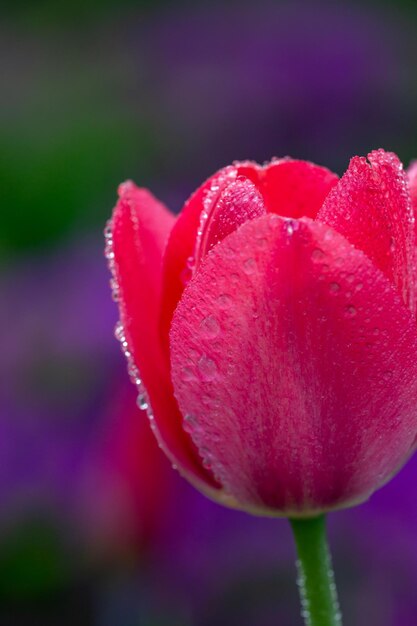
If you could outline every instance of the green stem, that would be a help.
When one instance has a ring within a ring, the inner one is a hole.
[[[330,554],[326,538],[325,519],[323,515],[318,517],[290,520],[296,544],[298,556],[297,566],[298,572],[298,583],[302,606],[302,614],[306,626],[342,626]]]

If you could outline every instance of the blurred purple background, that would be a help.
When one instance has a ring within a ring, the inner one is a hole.
[[[111,299],[103,253],[102,230],[114,202],[117,184],[126,177],[149,187],[175,211],[203,179],[232,160],[250,158],[261,161],[284,155],[310,159],[343,173],[350,157],[380,146],[397,152],[406,164],[417,154],[416,8],[414,3],[224,2],[203,3],[76,0],[64,7],[47,0],[35,2],[4,2],[0,30],[0,65],[6,86],[0,105],[2,224],[0,231],[1,350],[0,357],[0,625],[186,626],[300,624],[292,541],[286,520],[261,520],[216,506],[189,487],[171,468],[153,440],[144,416],[138,411],[113,330],[117,314]],[[330,516],[330,532],[345,623],[357,626],[411,626],[416,624],[417,526],[416,458],[389,484],[362,506]]]

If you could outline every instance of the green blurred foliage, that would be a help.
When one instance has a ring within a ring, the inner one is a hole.
[[[81,26],[106,17],[120,15],[122,11],[137,10],[152,10],[161,5],[168,4],[168,0],[121,0],[117,2],[113,0],[75,0],[71,2],[51,0],[3,0],[2,7],[5,14],[29,25],[44,26],[42,27],[61,25],[68,27],[76,24]]]
[[[146,133],[134,132],[125,119],[101,119],[99,113],[90,117],[88,115],[63,119],[62,124],[52,129],[50,123],[46,128],[29,123],[25,129],[2,129],[1,142],[7,157],[0,162],[0,176],[4,209],[0,239],[0,249],[4,252],[28,249],[44,245],[59,238],[66,232],[80,227],[85,228],[98,222],[103,216],[103,208],[114,195],[118,184],[132,168],[130,164],[135,161],[140,161],[141,151],[136,149],[138,144],[145,148],[147,142]],[[144,158],[141,168],[147,167]]]
[[[115,198],[118,183],[139,169],[145,176],[153,162],[153,148],[145,113],[140,116],[130,102],[129,81],[133,72],[119,39],[105,40],[122,8],[139,4],[127,1],[117,4],[109,0],[101,3],[2,2],[3,21],[0,31],[4,51],[2,65],[8,87],[0,104],[0,186],[3,206],[0,234],[0,259],[59,243],[75,231],[101,228]]]
[[[20,525],[15,525],[10,533],[0,541],[0,604],[4,604],[5,600],[28,598],[34,596],[41,592],[53,592],[67,585],[72,578],[75,565],[69,546],[65,547],[63,540],[62,533],[58,533],[56,528],[42,520],[27,519]]]

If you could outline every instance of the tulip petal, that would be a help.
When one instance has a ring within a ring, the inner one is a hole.
[[[210,213],[203,212],[197,237],[194,256],[196,267],[202,259],[212,247],[221,241],[245,222],[265,214],[266,210],[262,197],[253,183],[242,175],[231,182],[218,194],[216,192],[216,202],[210,203]]]
[[[246,169],[244,163],[240,164],[239,173],[246,176],[255,182],[263,196],[268,212],[294,218],[307,217],[315,218],[329,192],[338,182],[338,176],[326,168],[307,161],[285,158],[283,159],[276,159],[263,166],[257,166],[248,162]]]
[[[367,255],[387,276],[400,292],[406,305],[414,312],[415,308],[416,289],[415,282],[416,250],[412,206],[406,176],[401,163],[396,155],[382,150],[375,150],[368,155],[368,160],[363,157],[353,157],[347,171],[327,198],[316,219],[334,228],[356,247],[364,251]]]
[[[190,438],[181,428],[181,417],[173,394],[168,367],[160,346],[157,324],[161,298],[162,253],[175,217],[146,190],[138,188],[129,181],[119,188],[120,199],[114,211],[111,223],[113,263],[114,277],[118,284],[120,318],[124,329],[119,331],[126,343],[124,348],[132,362],[130,369],[137,367],[147,392],[153,412],[151,423],[160,443],[173,461],[179,463],[184,470],[197,479],[213,484],[211,477],[203,468]]]
[[[164,258],[163,299],[161,310],[161,339],[168,353],[168,337],[172,316],[186,284],[193,272],[188,262],[195,263],[195,254],[200,259],[214,243],[246,221],[263,212],[261,197],[267,211],[290,217],[310,216],[315,217],[332,187],[337,183],[338,177],[327,169],[309,162],[286,158],[276,159],[263,166],[251,161],[236,162],[231,166],[222,169],[204,183],[191,197],[184,207],[173,228],[168,242]],[[210,215],[222,195],[231,193],[231,189],[240,209],[232,212],[233,217],[225,227],[225,210],[219,211],[208,240],[205,236],[202,252],[198,243],[202,214]],[[253,188],[246,189],[246,195],[254,194],[254,208],[244,207],[238,196],[244,191],[242,182],[234,188],[233,184],[238,177],[244,177],[253,183],[257,191]]]
[[[189,262],[194,256],[197,237],[200,224],[201,214],[204,209],[209,213],[211,208],[208,204],[216,201],[219,194],[230,182],[236,179],[237,172],[235,167],[231,166],[221,170],[211,177],[192,195],[183,208],[173,227],[168,240],[163,261],[163,279],[162,301],[160,317],[160,333],[161,341],[166,353],[168,353],[168,337],[172,316],[188,279],[187,273],[192,273]]]
[[[204,459],[228,493],[246,510],[297,515],[326,510],[365,499],[404,462],[412,447],[417,430],[417,340],[415,324],[395,288],[362,251],[355,249],[346,239],[327,226],[307,219],[287,220],[268,214],[245,224],[212,249],[185,290],[173,318],[171,333],[171,375],[184,422]]]

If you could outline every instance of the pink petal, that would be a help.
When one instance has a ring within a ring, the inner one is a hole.
[[[168,240],[163,261],[163,290],[160,320],[160,335],[165,352],[168,353],[168,336],[173,313],[182,294],[185,285],[192,273],[189,263],[193,260],[202,211],[210,212],[211,204],[215,202],[220,192],[238,175],[235,167],[231,166],[221,170],[207,180],[189,199],[182,210],[173,227]]]
[[[195,247],[195,263],[198,264],[211,248],[247,221],[260,216],[266,213],[263,199],[253,183],[242,175],[226,185],[218,195],[216,190],[216,201],[210,204],[210,212],[202,214]]]
[[[245,175],[256,183],[264,199],[268,211],[281,215],[295,218],[304,217],[310,217],[315,218],[325,199],[338,180],[338,176],[324,167],[316,165],[310,162],[286,158],[284,159],[276,159],[262,167],[248,162],[245,167],[244,163],[240,164],[239,173]]]
[[[114,260],[114,275],[118,283],[120,318],[124,328],[119,330],[119,338],[124,337],[127,343],[125,348],[133,361],[130,368],[137,367],[148,394],[154,417],[151,422],[155,429],[157,437],[171,459],[181,464],[184,470],[200,480],[213,484],[211,477],[204,471],[190,438],[181,428],[181,419],[172,390],[168,365],[160,345],[157,325],[161,300],[162,255],[166,241],[174,221],[174,216],[146,190],[138,188],[129,181],[119,188],[120,199],[114,210],[111,225]]]
[[[307,162],[286,158],[274,160],[263,166],[250,161],[236,162],[231,166],[222,169],[206,181],[191,197],[184,207],[171,232],[164,258],[164,276],[163,303],[161,309],[161,338],[168,353],[168,335],[173,313],[181,296],[187,281],[191,278],[196,254],[199,259],[216,243],[248,219],[252,219],[263,212],[261,197],[267,211],[293,217],[306,216],[315,217],[330,190],[338,182],[338,177],[326,168]],[[255,206],[250,209],[248,202],[243,209],[241,200],[238,196],[243,193],[243,185],[233,188],[232,184],[238,177],[243,177],[251,180],[258,192],[253,187],[246,189],[247,194],[253,193]],[[232,220],[229,213],[231,202],[221,208],[220,198],[228,187],[228,194],[234,189],[233,194],[240,206],[239,211],[232,211]],[[200,245],[205,215],[210,216],[216,206],[216,216],[209,234],[204,235],[204,244]]]
[[[267,509],[281,514],[323,510],[364,500],[404,462],[412,447],[417,430],[417,338],[415,324],[397,292],[364,253],[352,247],[343,237],[324,225],[305,219],[296,222],[269,215],[246,223],[207,254],[198,272],[186,288],[173,318],[171,334],[171,374],[178,403],[185,418],[185,424],[205,460],[226,490],[242,507],[257,512]]]
[[[356,247],[364,251],[367,255],[398,289],[405,303],[414,312],[416,295],[415,278],[415,240],[412,207],[405,174],[401,163],[395,154],[378,150],[370,153],[367,159],[363,157],[354,157],[351,161],[348,169],[336,187],[331,191],[316,219],[331,226],[345,237]]]

